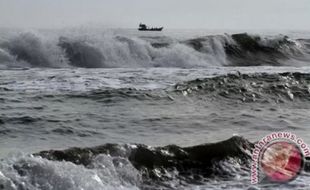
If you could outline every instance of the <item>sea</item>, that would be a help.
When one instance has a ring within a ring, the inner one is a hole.
[[[275,183],[251,184],[251,153],[254,143],[270,133],[284,131],[296,134],[306,143],[310,142],[310,31],[300,31],[165,30],[161,32],[140,32],[135,29],[107,29],[86,27],[56,29],[0,29],[0,189],[9,190],[165,190],[209,190],[231,189],[235,190],[284,189],[310,189],[309,164],[295,180],[281,184]]]

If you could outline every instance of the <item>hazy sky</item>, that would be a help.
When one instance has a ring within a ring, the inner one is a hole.
[[[290,29],[295,30],[310,29],[310,0],[0,0],[0,27],[31,27],[48,28],[68,26],[75,26],[87,24],[96,24],[111,27],[135,28],[141,22],[156,26],[163,26],[167,28],[198,28],[221,29]]]

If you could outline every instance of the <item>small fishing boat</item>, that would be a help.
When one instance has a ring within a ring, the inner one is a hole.
[[[158,27],[160,28],[156,27],[150,27],[152,28],[146,27],[148,26],[144,24],[140,24],[138,30],[141,31],[162,31],[163,29],[163,27]]]

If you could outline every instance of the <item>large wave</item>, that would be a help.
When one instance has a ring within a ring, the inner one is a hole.
[[[253,66],[266,65],[277,66],[288,65],[295,66],[306,65],[309,60],[309,40],[305,39],[291,39],[287,36],[280,35],[276,36],[261,36],[244,33],[230,35],[226,34],[222,35],[205,36],[181,40],[174,37],[153,35],[149,36],[110,34],[95,34],[75,35],[68,33],[46,34],[42,34],[38,32],[23,32],[18,34],[9,35],[10,37],[0,40],[0,65],[8,67],[73,67],[96,68],[162,67],[194,68],[216,66]]]

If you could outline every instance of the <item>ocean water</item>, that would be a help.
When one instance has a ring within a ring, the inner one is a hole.
[[[1,30],[0,37],[0,189],[17,190],[56,190],[141,189],[310,189],[308,168],[295,180],[286,184],[272,184],[250,185],[250,159],[253,143],[270,133],[280,131],[293,132],[309,144],[310,103],[310,38],[308,32],[260,32],[186,31],[142,32],[131,30],[108,30],[83,28],[81,29],[43,30],[24,31],[20,30]]]

